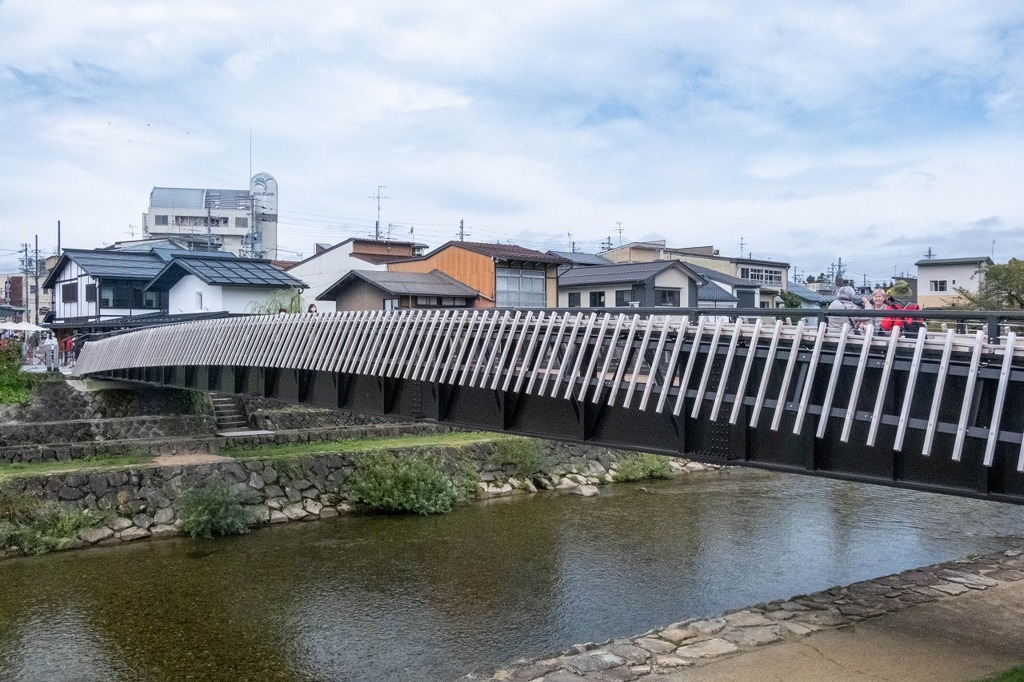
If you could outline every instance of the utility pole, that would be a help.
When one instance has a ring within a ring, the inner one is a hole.
[[[924,253],[924,258],[929,260],[934,259],[937,254],[933,254],[931,247],[929,247],[928,251],[925,255]]]
[[[575,253],[575,243],[574,243],[572,238],[573,236],[571,232],[567,232],[568,238],[570,242],[571,252]]]
[[[39,258],[38,235],[35,235],[34,268],[35,297],[34,299],[35,317],[34,321],[37,325],[39,322],[39,268],[40,263]]]
[[[464,219],[460,219],[459,236],[459,241],[464,243],[465,239]]]
[[[740,258],[742,259],[744,255],[744,252],[745,242],[743,237],[741,237],[739,245],[740,247]]]
[[[376,199],[377,205],[377,219],[375,225],[375,240],[380,240],[380,222],[381,200],[390,198],[381,194],[382,190],[387,188],[384,186],[378,186],[376,195],[370,195],[370,199]]]
[[[21,302],[26,310],[24,318],[25,321],[31,321],[28,312],[28,287],[29,277],[31,270],[31,259],[29,255],[29,243],[22,243],[22,258],[20,259],[21,271],[23,276],[22,281],[22,289]]]
[[[609,235],[605,240],[601,242],[601,247],[605,250],[610,250],[612,247],[612,241]]]
[[[617,230],[619,237],[619,244],[621,247],[622,243],[622,236],[623,232],[622,223],[623,222],[619,221],[617,223]]]

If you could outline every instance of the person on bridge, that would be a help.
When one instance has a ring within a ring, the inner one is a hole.
[[[861,308],[856,302],[856,293],[852,287],[848,286],[841,286],[837,292],[836,297],[829,305],[829,310],[861,310]],[[830,332],[840,332],[846,317],[849,317],[849,323],[855,332],[859,331],[866,326],[867,319],[850,315],[830,315],[828,326]]]

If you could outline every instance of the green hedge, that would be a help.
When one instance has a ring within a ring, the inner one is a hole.
[[[93,512],[83,509],[68,508],[26,492],[19,492],[4,486],[0,486],[0,548],[17,550],[27,554],[41,554],[66,548],[77,542],[77,534],[81,530],[99,525],[103,521],[101,517]]]
[[[374,510],[401,513],[413,513],[423,515],[445,513],[451,509],[456,499],[456,489],[437,457],[424,454],[397,455],[389,453],[370,453],[357,457],[355,470],[349,480],[350,487],[360,503]]]
[[[189,488],[184,490],[180,498],[181,504],[181,529],[193,537],[201,536],[207,538],[248,533],[251,516],[242,504],[238,493],[225,483],[218,483],[202,488]]]
[[[649,479],[660,479],[671,478],[673,474],[668,457],[647,453],[628,456],[619,460],[615,475],[616,481],[628,482]]]

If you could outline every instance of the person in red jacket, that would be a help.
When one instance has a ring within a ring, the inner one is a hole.
[[[879,322],[879,327],[882,332],[888,334],[892,333],[894,327],[902,327],[905,321],[903,317],[884,317]],[[884,302],[883,309],[888,310],[902,310],[903,308],[897,300],[890,295],[885,298]]]

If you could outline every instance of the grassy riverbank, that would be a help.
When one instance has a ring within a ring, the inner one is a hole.
[[[449,433],[381,438],[354,439],[296,444],[262,446],[255,448],[225,448],[220,454],[236,458],[285,459],[328,453],[350,454],[364,452],[380,451],[397,448],[424,447],[455,447],[507,438],[503,436],[485,432],[457,432]]]
[[[505,438],[494,434],[482,432],[440,434],[383,438],[352,439],[287,445],[270,445],[253,448],[228,448],[219,454],[235,458],[288,459],[326,453],[342,453],[347,454],[413,447],[455,447]],[[140,451],[124,455],[98,456],[72,460],[31,462],[0,463],[0,482],[18,478],[69,472],[102,470],[155,465],[155,455]]]
[[[73,460],[57,461],[26,462],[4,463],[0,464],[0,482],[18,478],[22,478],[59,473],[126,468],[131,466],[148,465],[155,463],[155,457],[148,453],[139,452],[123,455],[99,456]]]

